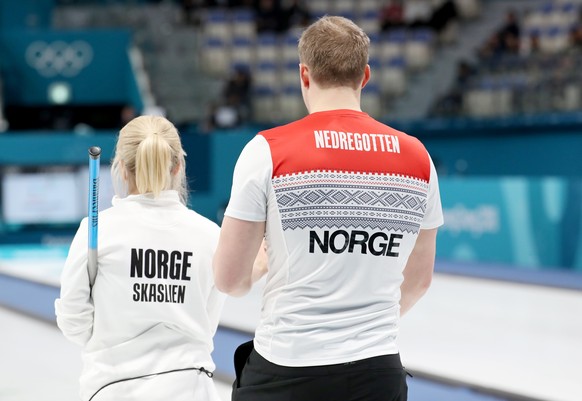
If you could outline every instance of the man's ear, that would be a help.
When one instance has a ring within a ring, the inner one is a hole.
[[[361,88],[363,89],[365,86],[369,81],[371,77],[371,70],[369,64],[365,67],[363,82],[362,80]]]
[[[305,65],[300,63],[299,67],[300,71],[300,78],[302,86],[309,89],[310,83],[309,68]]]

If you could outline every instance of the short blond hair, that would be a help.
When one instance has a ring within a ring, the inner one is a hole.
[[[298,48],[300,62],[309,68],[312,79],[320,86],[324,88],[347,86],[357,89],[362,81],[369,56],[370,39],[363,30],[350,20],[346,18],[337,16],[324,16],[306,29],[300,37]]]
[[[164,190],[176,190],[180,195],[181,201],[186,205],[188,192],[185,171],[185,155],[178,132],[174,125],[164,117],[156,116],[140,116],[127,123],[120,131],[116,147],[114,159],[112,165],[112,174],[115,182],[119,183],[125,181],[126,186],[129,180],[122,180],[123,175],[133,182],[139,194],[151,193],[156,197]],[[118,187],[115,191],[119,194]]]

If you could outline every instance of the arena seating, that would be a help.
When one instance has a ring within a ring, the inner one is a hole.
[[[202,16],[202,48],[204,71],[209,76],[226,78],[234,65],[246,65],[252,73],[254,84],[253,90],[256,97],[253,107],[255,120],[262,123],[275,121],[273,115],[257,109],[258,104],[263,104],[265,96],[271,96],[270,107],[278,110],[274,114],[280,119],[288,120],[297,115],[295,109],[289,110],[281,104],[283,96],[287,105],[290,96],[289,85],[294,83],[290,78],[296,80],[298,60],[296,46],[301,26],[294,26],[285,34],[256,34],[252,28],[252,10],[215,8],[207,10]],[[429,67],[442,42],[450,32],[443,32],[441,37],[428,27],[401,27],[382,32],[380,28],[380,11],[385,2],[376,0],[346,1],[317,0],[306,3],[313,18],[326,14],[342,15],[352,19],[366,30],[371,39],[371,65],[376,66],[373,85],[368,86],[363,93],[371,107],[367,112],[379,118],[392,100],[406,92],[408,82],[417,73]],[[456,0],[455,5],[462,20],[468,20],[480,14],[480,3],[475,0]],[[416,4],[424,3],[434,9],[444,2],[431,2],[427,0],[414,0]],[[270,91],[264,88],[265,84],[270,84]],[[411,2],[404,2],[404,7],[410,6]]]
[[[296,24],[284,33],[256,33],[256,11],[249,8],[210,8],[200,11],[199,25],[188,25],[182,20],[178,2],[127,4],[120,2],[104,7],[67,0],[56,12],[56,27],[67,28],[124,26],[134,30],[135,43],[142,50],[154,97],[178,123],[199,122],[205,120],[209,103],[221,103],[222,87],[236,66],[246,66],[252,75],[251,120],[261,123],[269,123],[292,119],[303,114],[300,93],[292,88],[297,82],[297,39],[302,27]],[[431,111],[432,116],[496,117],[543,112],[566,112],[576,110],[581,106],[580,76],[575,67],[580,60],[579,44],[573,33],[579,26],[580,2],[554,0],[533,2],[529,10],[520,9],[518,15],[521,32],[518,53],[496,54],[494,58],[481,57],[474,60],[470,79],[455,83],[446,96],[437,98]],[[446,49],[452,48],[463,27],[487,17],[487,5],[477,0],[454,0],[459,18],[439,33],[428,27],[399,27],[382,31],[379,24],[381,8],[386,2],[378,0],[346,1],[314,0],[306,3],[313,19],[326,13],[348,16],[363,27],[371,38],[370,64],[373,68],[373,81],[364,91],[370,114],[380,118],[417,83],[417,75],[430,70]],[[444,1],[413,0],[403,4],[411,7],[429,3],[433,9]],[[484,46],[491,32],[483,32],[481,40]],[[257,105],[269,103],[268,110],[258,110]]]
[[[257,11],[250,8],[213,7],[191,10],[195,17],[184,14],[178,1],[151,2],[147,1],[129,2],[119,1],[111,2],[67,0],[55,10],[54,27],[60,29],[84,29],[118,27],[127,27],[133,31],[136,45],[142,52],[154,97],[174,121],[182,124],[204,122],[212,106],[223,102],[223,87],[236,66],[246,66],[253,77],[252,93],[261,98],[252,101],[261,103],[263,97],[268,96],[275,110],[272,115],[263,111],[255,111],[250,122],[266,123],[289,120],[298,114],[295,108],[288,109],[290,95],[294,94],[302,101],[297,91],[288,90],[291,85],[297,85],[297,40],[305,21],[296,18],[287,31],[276,33],[257,32]],[[315,0],[305,2],[312,20],[326,14],[338,14],[352,19],[366,30],[371,39],[370,63],[375,67],[371,84],[365,91],[373,92],[366,98],[378,101],[369,111],[376,117],[383,117],[394,101],[405,95],[417,75],[429,69],[444,47],[451,46],[454,42],[460,25],[479,17],[482,8],[480,0],[453,0],[458,18],[450,21],[444,30],[436,33],[425,21],[421,24],[404,21],[406,25],[386,30],[380,28],[381,9],[389,2],[380,0],[343,1]],[[404,11],[413,6],[435,11],[447,1],[413,0],[403,2]],[[247,109],[255,109],[251,103]]]
[[[500,117],[514,115],[529,115],[537,113],[554,113],[576,111],[582,104],[580,89],[582,77],[577,67],[582,59],[581,40],[575,36],[580,26],[580,3],[553,0],[545,2],[533,9],[519,15],[520,27],[519,48],[515,51],[494,51],[480,56],[474,64],[469,78],[454,87],[444,99],[439,99],[433,110],[434,116]],[[485,37],[483,46],[487,46]]]

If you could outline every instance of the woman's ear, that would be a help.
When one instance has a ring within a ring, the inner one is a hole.
[[[128,181],[128,175],[127,170],[123,161],[124,160],[120,160],[119,162],[119,166],[122,180],[127,183]]]
[[[180,171],[181,167],[181,163],[179,160],[174,167],[173,167],[171,171],[171,175],[173,176],[177,175]]]

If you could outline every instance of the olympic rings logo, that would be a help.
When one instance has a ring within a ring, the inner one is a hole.
[[[50,43],[42,41],[33,41],[27,48],[25,54],[26,62],[41,75],[48,78],[60,75],[66,77],[73,77],[79,74],[85,67],[91,63],[93,56],[93,49],[86,41],[79,40],[69,43],[62,41],[54,41]]]

